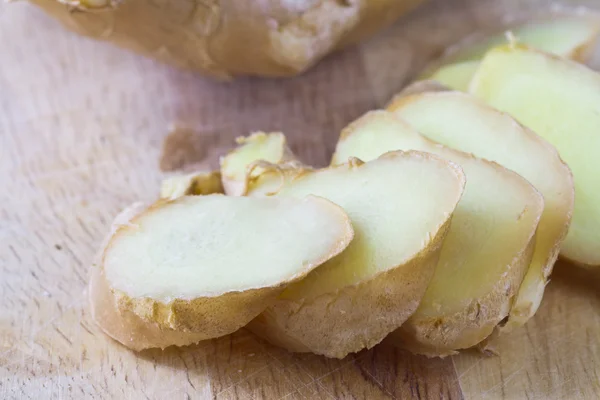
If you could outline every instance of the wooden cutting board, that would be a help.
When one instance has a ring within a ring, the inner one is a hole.
[[[388,398],[477,399],[600,399],[600,274],[559,263],[539,312],[527,326],[495,342],[499,356],[485,356],[473,351],[441,360],[414,356],[385,344],[338,361],[307,354],[292,354],[261,342],[245,330],[195,346],[133,353],[105,336],[91,320],[86,302],[86,281],[91,260],[115,213],[133,201],[155,199],[163,169],[177,168],[193,162],[214,166],[218,155],[233,144],[234,137],[256,130],[284,130],[293,148],[304,160],[317,165],[326,165],[341,128],[366,111],[383,105],[412,75],[445,46],[477,29],[499,24],[506,15],[520,16],[550,6],[548,1],[521,1],[437,0],[428,4],[373,40],[330,57],[304,76],[287,80],[241,79],[231,83],[217,83],[189,73],[178,71],[102,43],[74,36],[26,2],[0,6],[0,186],[0,399],[125,398],[179,399],[194,398],[237,399],[384,399]],[[180,128],[165,141],[172,126]]]

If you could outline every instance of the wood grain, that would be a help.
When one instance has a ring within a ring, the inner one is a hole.
[[[165,146],[172,168],[191,162],[214,164],[219,154],[233,144],[233,138],[253,130],[282,130],[289,136],[293,150],[309,163],[326,165],[341,128],[364,112],[383,105],[415,72],[447,45],[480,28],[500,24],[506,15],[520,15],[549,6],[549,1],[520,1],[434,0],[375,39],[330,57],[302,77],[286,80],[241,79],[231,83],[217,83],[155,63],[110,46],[72,35],[31,5],[20,3],[0,6],[0,182],[4,189],[0,196],[0,398],[77,399],[81,398],[346,399],[430,398],[434,399],[591,399],[600,398],[600,275],[560,263],[537,316],[524,328],[500,338],[495,345],[500,357],[486,357],[473,351],[439,361],[414,356],[385,344],[338,361],[307,354],[292,354],[261,342],[245,330],[191,347],[133,353],[109,339],[91,322],[86,302],[86,284],[90,262],[115,213],[133,201],[155,199],[162,174],[159,165],[164,140],[173,125],[183,126],[191,133],[192,153],[175,155]]]

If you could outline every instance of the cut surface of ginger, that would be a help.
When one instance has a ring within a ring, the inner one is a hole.
[[[224,193],[221,179],[221,175],[219,171],[198,171],[193,173],[176,175],[166,178],[161,182],[160,197],[164,199],[173,199],[187,195],[195,195],[220,194]]]
[[[342,132],[333,160],[334,164],[354,155],[366,160],[371,160],[390,150],[415,150],[426,151],[455,162],[463,168],[467,181],[463,195],[455,211],[448,234],[444,242],[437,267],[431,282],[417,310],[404,325],[419,328],[411,332],[409,343],[416,342],[419,346],[410,346],[413,350],[431,355],[444,355],[457,349],[474,346],[491,334],[493,330],[508,314],[511,305],[531,260],[535,232],[543,207],[543,198],[525,179],[501,166],[437,144],[420,135],[411,127],[392,113],[385,111],[373,111],[360,118]],[[483,309],[475,319],[470,315],[475,304]]]
[[[572,170],[575,184],[575,202],[572,222],[567,236],[561,248],[561,255],[578,263],[593,266],[600,266],[600,151],[600,74],[580,64],[519,46],[506,46],[489,51],[472,82],[472,93],[494,107],[511,115],[555,146],[562,158]]]
[[[600,33],[600,14],[591,13],[585,14],[574,14],[567,14],[531,21],[504,29],[496,34],[487,36],[479,35],[468,38],[463,42],[457,45],[455,51],[448,55],[452,62],[480,60],[484,57],[487,51],[497,46],[506,44],[511,36],[518,42],[531,47],[563,57],[570,58],[579,61],[584,61],[589,54],[587,50],[593,47]],[[506,32],[511,32],[508,36]]]
[[[581,62],[587,61],[600,34],[600,15],[592,13],[578,14],[572,14],[558,14],[551,17],[530,21],[520,25],[516,25],[490,35],[478,34],[468,37],[449,49],[446,55],[436,62],[437,67],[429,67],[425,73],[421,75],[421,79],[433,79],[455,90],[467,91],[469,83],[485,53],[490,49],[496,46],[505,44],[510,40],[514,40],[525,45]]]
[[[392,152],[368,163],[353,158],[350,163],[321,170],[285,171],[267,171],[250,186],[249,196],[262,196],[261,185],[276,189],[275,197],[302,197],[312,194],[326,198],[341,206],[349,215],[355,231],[355,238],[344,252],[327,262],[304,279],[289,286],[275,303],[261,315],[258,333],[274,343],[295,351],[310,351],[328,356],[341,358],[349,353],[372,347],[404,322],[416,308],[431,278],[450,219],[463,190],[464,176],[460,168],[452,163],[428,154],[416,152]]]
[[[161,200],[147,208],[138,204],[125,210],[116,219],[90,280],[90,299],[93,318],[105,332],[128,347],[137,350],[154,347],[164,348],[173,345],[186,345],[232,333],[248,323],[272,303],[288,284],[300,279],[322,263],[340,253],[352,240],[353,230],[348,217],[339,206],[316,196],[296,199],[229,197],[221,195],[182,196],[172,201]]]
[[[470,82],[480,63],[479,61],[464,61],[456,63],[442,66],[431,75],[428,79],[441,83],[451,89],[466,92],[468,89]]]
[[[536,313],[543,296],[544,289],[568,229],[573,209],[574,199],[573,179],[570,170],[562,160],[554,147],[530,130],[520,125],[511,117],[492,108],[473,96],[456,92],[418,93],[411,96],[397,98],[387,107],[429,139],[450,147],[496,162],[524,177],[543,195],[545,205],[537,233],[535,250],[531,265],[520,289],[518,297],[513,306],[507,328],[522,325]]]
[[[459,174],[454,170],[450,170],[442,163],[430,165],[425,156],[422,162],[397,162],[395,157],[390,157],[359,167],[341,167],[305,174],[282,186],[276,195],[280,197],[290,196],[299,197],[314,194],[328,199],[345,209],[357,231],[354,241],[344,253],[324,267],[320,271],[289,288],[283,294],[284,298],[310,298],[364,281],[382,272],[395,267],[413,258],[452,212],[452,201],[458,196],[457,183]],[[439,200],[436,196],[447,192],[450,196],[448,201],[438,204]],[[394,177],[394,171],[402,175]],[[419,231],[415,231],[416,225],[420,225]],[[444,176],[448,181],[442,182]]]
[[[300,278],[325,260],[340,252],[350,240],[352,230],[342,209],[324,200],[315,198],[300,199],[228,197],[220,195],[183,197],[171,202],[156,205],[117,230],[103,255],[103,266],[108,281],[112,288],[123,292],[130,297],[148,297],[166,303],[176,299],[191,300],[200,297],[215,297],[231,292],[240,292],[268,287],[274,287]]]
[[[220,159],[223,184],[226,194],[237,196],[245,194],[247,170],[254,162],[260,160],[276,164],[284,162],[293,158],[291,153],[287,146],[286,139],[282,133],[271,133],[257,132],[247,137],[241,137],[237,139],[238,147]],[[255,176],[260,174],[260,168],[253,168],[251,176]]]

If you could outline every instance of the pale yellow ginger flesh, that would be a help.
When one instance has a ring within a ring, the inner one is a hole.
[[[117,226],[102,254],[100,265],[102,277],[112,292],[119,314],[136,316],[140,320],[171,332],[186,332],[194,335],[194,341],[225,335],[239,329],[266,308],[287,285],[300,279],[324,262],[343,251],[353,238],[353,228],[348,217],[340,207],[324,199],[312,196],[301,198],[266,198],[228,197],[221,195],[186,196],[170,201],[161,201]],[[107,331],[117,322],[109,321]],[[159,348],[170,343],[160,343]]]
[[[435,231],[454,209],[454,202],[460,194],[459,184],[462,177],[460,170],[448,167],[443,163],[428,163],[427,159],[414,162],[398,162],[396,157],[390,156],[362,167],[342,167],[309,172],[281,186],[275,197],[301,197],[312,194],[326,198],[341,206],[349,215],[354,225],[360,229],[360,234],[344,254],[316,273],[286,290],[283,296],[288,298],[297,297],[310,298],[364,281],[384,270],[395,267],[399,260],[409,260],[428,238],[427,234]],[[436,195],[446,193],[451,197],[440,205]],[[421,233],[416,235],[415,228],[419,222]],[[402,175],[390,181],[395,171]],[[358,192],[356,186],[359,182],[362,190]],[[377,244],[378,250],[368,247]],[[448,182],[440,182],[445,177]],[[417,170],[422,165],[423,171]],[[430,194],[424,199],[426,193]]]
[[[58,2],[81,10],[97,10],[106,9],[110,7],[115,7],[119,5],[123,0],[58,0]]]
[[[543,197],[521,176],[494,163],[477,158],[469,154],[447,148],[425,138],[391,112],[374,110],[360,118],[342,132],[332,161],[334,165],[354,155],[368,161],[390,150],[417,150],[429,152],[459,164],[465,172],[467,181],[463,195],[454,213],[450,229],[444,242],[438,264],[431,282],[417,310],[402,327],[398,335],[407,347],[415,352],[435,356],[451,355],[455,350],[474,346],[489,336],[497,325],[508,315],[511,305],[531,260],[535,233],[543,208]],[[478,308],[480,312],[474,314],[473,310]]]
[[[161,182],[160,197],[164,199],[173,199],[187,195],[203,195],[225,193],[222,184],[220,171],[199,171],[193,173],[177,175],[166,178]]]
[[[520,125],[512,118],[491,108],[473,96],[456,92],[436,92],[396,98],[388,107],[422,134],[430,139],[449,147],[469,153],[498,163],[522,176],[535,186],[544,198],[545,205],[536,237],[535,253],[512,310],[507,328],[522,325],[534,315],[542,299],[545,287],[570,223],[574,200],[573,178],[569,169],[560,158],[555,148],[530,130]]]
[[[480,63],[479,61],[464,61],[456,63],[442,66],[427,78],[429,79],[438,82],[448,87],[448,88],[465,92],[467,91],[471,80],[477,69]]]
[[[559,15],[536,21],[530,21],[521,25],[510,27],[494,35],[483,38],[478,41],[473,38],[471,44],[462,46],[449,56],[455,62],[474,60],[481,60],[485,55],[487,51],[496,46],[505,44],[508,40],[507,36],[511,36],[520,43],[547,52],[581,61],[587,59],[587,52],[595,43],[600,33],[600,15],[591,12],[586,14]]]
[[[600,266],[600,74],[580,64],[519,46],[506,46],[489,51],[473,79],[471,89],[472,93],[494,107],[511,115],[555,146],[562,158],[572,170],[575,184],[575,202],[572,222],[567,236],[561,248],[561,255],[578,263],[593,266]],[[554,176],[547,171],[548,180]]]
[[[246,137],[241,137],[237,139],[238,147],[220,159],[223,186],[226,194],[236,196],[245,195],[247,183],[246,179],[260,175],[261,169],[253,167],[253,163],[257,161],[264,161],[275,164],[284,162],[293,158],[287,146],[286,139],[282,133],[268,133],[258,132]],[[248,178],[248,172],[252,172]]]
[[[243,291],[273,286],[295,279],[315,267],[316,262],[338,251],[348,232],[348,223],[341,209],[322,199],[252,198],[234,198],[218,195],[186,197],[152,208],[116,232],[103,257],[106,275],[112,287],[132,297],[149,297],[166,303],[176,299],[193,299],[197,297],[212,297],[235,291]]]
[[[251,328],[272,342],[294,351],[310,351],[332,357],[342,358],[349,353],[372,347],[397,328],[414,312],[430,281],[450,219],[463,190],[464,176],[459,166],[429,154],[414,152],[392,152],[365,164],[355,158],[348,164],[315,171],[306,170],[295,173],[275,170],[267,173],[250,186],[249,196],[262,196],[261,185],[265,184],[277,190],[275,197],[302,197],[312,194],[326,198],[341,206],[349,215],[355,230],[355,238],[345,251],[284,291],[277,302],[267,310]]]
[[[534,21],[508,28],[504,31],[487,36],[479,34],[465,39],[449,49],[448,54],[444,56],[435,64],[439,65],[434,68],[430,67],[420,78],[435,80],[455,90],[468,91],[468,85],[478,66],[480,61],[488,50],[496,46],[504,44],[511,40],[554,54],[582,62],[586,61],[590,55],[600,33],[600,16],[592,13],[585,14],[557,15],[550,18]]]

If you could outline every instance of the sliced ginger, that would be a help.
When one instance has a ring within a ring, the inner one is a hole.
[[[442,66],[429,76],[428,79],[441,83],[451,89],[466,92],[468,89],[471,79],[480,65],[480,61],[464,61]]]
[[[220,194],[224,193],[224,189],[222,183],[220,171],[200,171],[183,175],[177,175],[164,179],[161,184],[160,197],[164,199],[173,199],[187,195],[197,195]]]
[[[589,57],[600,33],[600,16],[590,13],[586,14],[557,14],[550,17],[507,28],[501,32],[490,35],[477,34],[462,41],[450,48],[446,54],[423,74],[419,78],[435,80],[455,90],[467,91],[469,83],[485,53],[493,47],[504,44],[510,39],[541,50],[584,63]]]
[[[473,80],[471,89],[472,93],[494,107],[511,115],[555,146],[561,156],[572,170],[575,184],[575,202],[572,222],[567,236],[561,248],[561,255],[578,263],[593,266],[600,266],[600,74],[580,64],[520,46],[505,46],[492,50],[487,54]],[[547,179],[554,179],[553,175],[546,171]]]
[[[332,163],[336,164],[354,155],[368,161],[390,150],[418,150],[432,153],[461,165],[466,175],[465,190],[454,214],[448,234],[443,244],[438,264],[431,282],[417,310],[393,337],[415,352],[432,356],[444,356],[463,348],[475,346],[490,335],[498,324],[507,317],[522,280],[528,268],[533,253],[535,232],[543,209],[543,198],[525,179],[497,164],[440,145],[425,138],[391,112],[373,111],[365,115],[345,129],[341,134]]]
[[[295,162],[281,133],[257,133],[239,140],[240,146],[221,160],[221,172],[200,172],[168,178],[161,187],[161,200],[148,208],[137,207],[120,217],[91,275],[90,290],[93,317],[109,335],[132,349],[185,345],[230,333],[245,325],[268,340],[292,351],[309,352],[340,358],[378,343],[388,334],[414,352],[441,357],[486,341],[496,328],[507,329],[524,324],[537,310],[561,243],[564,256],[582,264],[600,266],[600,190],[597,169],[600,152],[600,75],[581,66],[525,47],[514,42],[491,51],[480,62],[477,46],[454,55],[454,63],[438,69],[433,78],[463,91],[467,88],[497,109],[508,112],[556,146],[558,150],[518,122],[472,96],[446,90],[437,83],[423,81],[397,96],[385,111],[370,112],[343,131],[330,168],[315,170]],[[598,19],[586,19],[574,29],[575,17],[517,28],[518,39],[552,46],[549,50],[573,58],[583,57],[598,34]],[[559,153],[571,166],[576,180],[561,159]],[[485,48],[498,38],[481,44]],[[573,212],[572,230],[567,234]]]
[[[262,161],[277,164],[295,159],[293,155],[287,146],[286,137],[281,133],[270,133],[258,132],[246,137],[241,137],[237,139],[238,147],[225,156],[221,158],[221,170],[223,186],[226,194],[236,196],[244,195],[247,189],[246,185],[248,179],[260,175],[261,169],[254,166],[253,162]],[[251,173],[247,174],[248,167],[252,169]]]
[[[242,327],[261,312],[291,283],[301,279],[318,266],[341,252],[353,239],[353,230],[347,215],[336,205],[318,197],[292,198],[227,197],[219,195],[181,197],[172,201],[162,201],[119,222],[107,243],[91,284],[92,306],[95,319],[106,332],[125,345],[134,349],[188,344],[230,333]]]
[[[352,352],[372,347],[397,328],[415,311],[430,281],[450,219],[463,190],[464,176],[460,168],[452,163],[428,154],[416,152],[392,152],[368,163],[353,158],[350,163],[321,170],[282,171],[279,165],[251,184],[249,190],[249,196],[264,196],[261,185],[268,184],[270,192],[275,186],[277,197],[302,197],[312,194],[326,198],[341,206],[349,215],[355,230],[355,239],[345,251],[320,267],[301,281],[288,287],[274,304],[249,325],[251,329],[272,342],[293,351],[310,351],[330,357],[341,358]]]
[[[535,314],[543,297],[544,289],[558,255],[560,247],[568,230],[574,203],[573,181],[571,172],[567,166],[560,158],[555,148],[530,130],[522,126],[509,116],[493,109],[472,96],[457,92],[418,93],[411,96],[397,97],[388,107],[422,134],[430,139],[442,144],[498,163],[522,176],[534,185],[544,198],[545,205],[537,233],[535,251],[531,264],[512,309],[506,329],[522,325]]]

